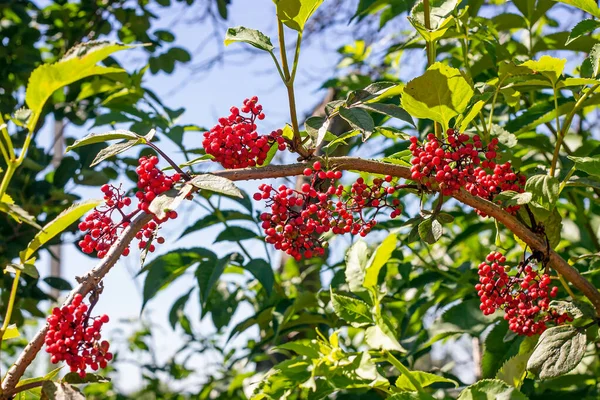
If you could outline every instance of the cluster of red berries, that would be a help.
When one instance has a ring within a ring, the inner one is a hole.
[[[452,129],[448,129],[446,141],[439,140],[434,134],[427,135],[427,142],[420,146],[416,137],[411,137],[411,144],[409,148],[413,155],[411,171],[411,178],[430,188],[436,185],[444,195],[450,195],[463,187],[472,194],[492,201],[494,196],[503,191],[510,190],[523,193],[526,177],[514,172],[510,162],[498,165],[497,160],[498,139],[494,137],[487,146],[483,145],[478,135],[471,137],[465,134],[461,134]],[[516,212],[520,206],[507,207],[508,212]]]
[[[99,258],[103,258],[116,240],[123,229],[128,226],[133,216],[141,211],[150,213],[148,206],[157,196],[173,188],[174,184],[182,179],[178,172],[169,177],[156,167],[159,160],[155,155],[148,157],[141,157],[137,169],[138,179],[137,186],[139,190],[134,194],[138,200],[137,209],[127,213],[123,209],[130,206],[132,202],[131,198],[125,196],[121,189],[111,185],[105,184],[100,188],[104,195],[105,204],[97,208],[84,219],[78,226],[80,231],[84,233],[84,237],[77,243],[84,253],[90,254],[96,251]],[[177,211],[169,211],[164,219],[158,219],[156,216],[137,233],[136,237],[139,241],[138,246],[141,250],[148,246],[148,251],[153,252],[156,247],[152,244],[148,245],[149,241],[155,237],[159,225],[169,219],[177,218]],[[123,252],[124,257],[128,255],[130,251],[128,246]],[[157,243],[164,243],[164,238],[156,237]],[[113,220],[116,213],[117,221]]]
[[[485,315],[490,315],[500,308],[505,312],[504,319],[508,321],[510,329],[517,334],[529,336],[542,333],[547,327],[546,322],[552,322],[559,325],[573,319],[567,314],[562,314],[549,309],[550,297],[556,297],[558,290],[557,286],[550,288],[551,279],[548,275],[535,269],[530,261],[522,263],[519,268],[516,275],[508,275],[512,268],[505,265],[506,259],[500,252],[491,252],[484,261],[478,266],[479,282],[475,286],[481,301],[480,308]]]
[[[203,146],[207,154],[213,155],[215,161],[219,162],[223,167],[229,169],[259,166],[264,163],[272,146],[276,144],[279,150],[286,150],[286,143],[281,129],[272,132],[268,135],[258,135],[257,130],[256,119],[263,120],[265,116],[256,96],[249,99],[245,99],[241,108],[231,107],[229,117],[219,118],[218,123],[209,131],[204,133]]]
[[[365,183],[363,178],[358,178],[349,191],[345,191],[344,186],[334,184],[343,176],[341,171],[323,171],[321,163],[317,161],[312,167],[304,169],[304,176],[311,178],[309,183],[304,183],[299,191],[282,185],[277,189],[267,184],[261,184],[253,197],[257,201],[266,199],[270,212],[263,212],[260,217],[266,236],[266,241],[298,260],[323,255],[327,244],[320,236],[330,231],[335,234],[348,233],[365,237],[376,224],[375,216],[381,209],[390,208],[392,219],[401,214],[400,201],[396,199],[391,200],[387,197],[398,189],[393,185],[384,185],[391,183],[392,177],[387,175],[384,179],[377,178],[370,184]],[[337,196],[337,200],[333,201],[333,196]]]
[[[100,368],[106,368],[108,361],[112,360],[113,356],[109,351],[109,343],[105,340],[101,342],[101,330],[103,325],[109,321],[108,315],[91,318],[89,314],[89,308],[83,301],[83,295],[77,294],[70,305],[66,305],[61,308],[55,307],[47,320],[49,327],[45,337],[46,350],[51,356],[51,362],[55,364],[63,360],[69,367],[71,372],[78,372],[81,377],[85,377],[88,365],[94,372]]]

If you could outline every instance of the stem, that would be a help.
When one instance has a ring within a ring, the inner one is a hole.
[[[560,273],[557,273],[558,278],[562,285],[569,295],[573,300],[577,300],[577,298],[576,296],[564,278]]]
[[[306,159],[310,155],[304,148],[302,144],[296,110],[294,87],[294,77],[290,75],[290,71],[287,58],[285,43],[285,36],[283,23],[278,20],[278,32],[281,58],[285,85],[287,90],[290,115],[294,137],[292,143],[292,149],[297,152]],[[299,42],[296,47],[297,54],[299,54]],[[297,60],[295,60],[293,64],[297,64]]]
[[[297,68],[299,61],[300,50],[302,39],[302,32],[298,32],[298,33],[295,50],[294,58],[291,75],[290,79],[292,83],[296,80],[295,79]]]
[[[560,184],[558,193],[560,196],[560,194],[566,186],[567,183],[574,173],[576,169],[575,170],[575,166],[573,166],[567,174],[564,179]]]
[[[271,56],[277,68],[277,70],[284,84],[286,83],[286,79],[284,75],[278,60],[277,59],[272,51],[268,51]]]
[[[416,389],[420,393],[424,392],[423,388],[419,381],[412,376],[411,371],[389,352],[385,352],[383,355],[387,361],[388,361],[399,371],[405,376],[406,376],[409,381]]]
[[[44,380],[43,380],[41,381],[31,382],[17,387],[2,394],[4,395],[4,396],[9,398],[12,396],[21,392],[27,391],[35,388],[43,386],[44,383],[48,381]]]
[[[17,167],[17,165],[16,161],[11,161],[8,165],[4,175],[0,184],[0,200],[6,192],[11,179]]]
[[[582,106],[584,102],[589,96],[592,93],[600,86],[600,83],[593,86],[579,98],[570,112],[563,123],[562,129],[558,133],[558,135],[551,163],[549,174],[550,176],[554,176],[559,155],[560,149],[563,143],[564,137],[568,131],[572,122],[574,116],[579,110]]]
[[[1,346],[4,334],[9,325],[13,310],[21,272],[20,270],[16,270],[15,276],[13,282],[7,307],[6,314],[3,323],[2,327],[0,329],[0,346]]]
[[[4,128],[0,129],[6,143],[7,151],[10,157],[9,158],[14,160],[15,156],[13,145],[9,134],[7,129],[6,126]],[[1,115],[0,114],[0,125],[4,125],[4,121]]]
[[[188,181],[192,180],[189,174],[184,171],[167,155],[159,148],[154,144],[150,142],[146,142],[146,144],[162,156],[177,172],[181,174],[184,179],[184,180]]]

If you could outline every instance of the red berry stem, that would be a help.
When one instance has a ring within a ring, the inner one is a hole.
[[[185,181],[190,181],[192,178],[189,174],[184,171],[166,154],[157,146],[153,143],[149,142],[145,143],[154,150],[164,158],[174,169],[174,170],[178,172]]]

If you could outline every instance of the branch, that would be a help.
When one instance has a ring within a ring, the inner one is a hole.
[[[147,223],[153,218],[150,214],[141,214],[136,217],[124,231],[99,264],[81,278],[81,282],[77,287],[70,292],[63,305],[70,304],[73,298],[76,294],[87,295],[101,280],[110,270],[115,264],[124,250],[134,238],[136,233]],[[4,393],[9,393],[16,387],[17,383],[43,346],[46,333],[49,325],[45,324],[23,350],[15,362],[8,371],[2,383],[1,388]]]
[[[87,295],[111,269],[139,230],[153,218],[148,214],[142,214],[137,216],[125,230],[101,262],[83,277],[80,284],[69,295],[63,304],[69,304],[76,294]],[[483,212],[499,221],[534,250],[538,250],[546,253],[547,246],[544,238],[537,235],[511,215],[492,202],[473,196],[466,191],[462,190],[452,196],[457,200]],[[246,180],[259,180],[301,175],[306,167],[307,163],[296,163],[287,165],[272,165],[264,167],[217,171],[212,174],[235,181]],[[389,175],[400,178],[410,179],[410,170],[406,167],[353,157],[333,157],[328,159],[329,169],[344,170],[350,170]],[[46,324],[24,349],[8,372],[2,384],[2,390],[9,393],[14,389],[17,383],[42,347],[47,329]],[[554,251],[550,250],[549,255],[550,263],[553,268],[583,293],[592,303],[600,316],[600,292]]]

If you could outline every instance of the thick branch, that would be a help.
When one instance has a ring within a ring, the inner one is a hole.
[[[64,304],[69,304],[76,293],[86,295],[109,272],[136,234],[152,217],[146,213],[137,216],[98,265],[82,278],[82,283],[69,294]],[[474,196],[463,190],[452,197],[465,204],[482,211],[500,222],[533,249],[546,253],[546,244],[544,238],[537,235],[511,215],[503,210],[498,206],[484,199]],[[360,171],[378,174],[384,174],[406,179],[410,179],[410,170],[406,167],[353,157],[334,157],[328,159],[327,163],[330,169]],[[213,174],[235,181],[266,179],[301,175],[306,167],[306,162],[287,165],[273,165],[264,167],[217,171]],[[45,324],[25,348],[15,363],[8,372],[2,384],[2,391],[10,393],[42,347],[47,329]],[[553,268],[589,298],[600,316],[600,294],[597,289],[586,280],[557,253],[550,249],[549,259]]]
[[[481,198],[473,196],[466,191],[462,190],[452,196],[457,200],[481,211],[499,221],[534,250],[546,252],[546,247],[545,239],[534,233],[527,227],[521,223],[513,216],[491,202]],[[337,157],[328,159],[328,164],[331,169],[353,170],[381,174],[386,174],[410,180],[410,170],[406,167],[352,157]],[[282,166],[270,166],[254,169],[228,170],[214,173],[233,180],[245,180],[274,178],[301,174],[307,164],[299,163]],[[557,253],[551,250],[549,255],[551,266],[588,297],[600,316],[600,294],[596,288],[584,278]]]

